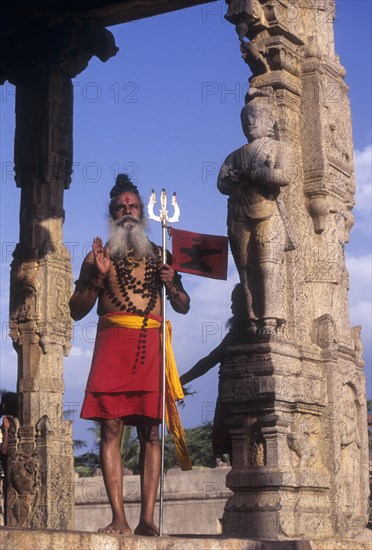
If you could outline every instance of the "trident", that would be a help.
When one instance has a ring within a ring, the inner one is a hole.
[[[166,289],[164,284],[162,290],[162,316],[163,320],[162,327],[162,419],[161,452],[160,494],[159,523],[159,531],[161,537],[163,534],[163,517],[164,495],[164,461],[165,439],[165,402],[166,380]],[[163,187],[160,200],[161,205],[160,216],[154,215],[154,207],[156,203],[156,196],[154,190],[152,190],[148,207],[148,212],[149,218],[162,223],[162,260],[164,264],[167,262],[167,255],[166,240],[168,227],[167,223],[179,222],[180,210],[176,198],[176,193],[173,193],[171,203],[174,209],[174,213],[172,217],[168,216],[166,191]]]

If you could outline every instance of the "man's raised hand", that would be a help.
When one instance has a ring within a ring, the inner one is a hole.
[[[93,249],[94,259],[95,265],[99,274],[103,276],[107,275],[110,269],[111,265],[111,261],[109,253],[109,248],[103,246],[102,240],[99,236],[93,239],[92,251]]]

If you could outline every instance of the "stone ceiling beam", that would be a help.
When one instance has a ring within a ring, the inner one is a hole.
[[[98,19],[104,26],[109,26],[132,21],[198,5],[209,3],[216,0],[118,0],[114,1],[94,0],[87,2],[83,0],[51,0],[47,3],[43,0],[4,0],[0,0],[0,10],[2,20],[15,23],[31,23],[35,21],[48,20],[57,22],[64,18],[78,17]]]

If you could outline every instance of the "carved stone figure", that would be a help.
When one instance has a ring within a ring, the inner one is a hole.
[[[362,327],[358,325],[359,326],[352,327],[351,330],[352,341],[353,341],[356,360],[360,362],[363,362],[363,345],[361,337],[361,331]]]
[[[258,74],[263,74],[269,70],[267,62],[264,55],[265,51],[263,42],[259,40],[247,41],[248,38],[252,39],[253,36],[268,26],[265,16],[263,8],[258,0],[230,0],[228,3],[228,10],[225,16],[227,20],[235,25],[240,42],[240,47],[244,61],[249,65],[253,73]]]
[[[253,331],[275,332],[286,320],[286,316],[282,293],[282,278],[281,269],[284,252],[290,238],[288,221],[279,197],[280,189],[290,183],[294,166],[288,144],[277,139],[275,132],[276,125],[273,115],[273,102],[269,97],[251,95],[240,113],[243,131],[249,143],[231,153],[224,162],[218,177],[218,188],[222,194],[229,195],[228,206],[228,233],[232,251],[246,295],[248,315]]]
[[[10,525],[14,526],[16,525],[21,527],[29,525],[32,520],[32,516],[35,512],[35,508],[39,498],[40,482],[38,461],[33,456],[25,454],[18,454],[15,458],[10,470],[9,481],[9,492],[8,492],[10,516]]]
[[[360,475],[361,453],[361,438],[359,432],[358,403],[355,390],[349,384],[345,384],[342,390],[342,395],[344,406],[343,416],[341,421],[339,434],[341,451],[338,475],[339,479],[340,505],[346,514],[346,518],[351,517],[353,511],[360,499]]]
[[[318,436],[319,428],[316,417],[310,415],[301,415],[297,421],[294,424],[291,431],[287,436],[288,447],[294,452],[297,458],[295,462],[295,467],[299,468],[310,467],[314,466],[318,458],[319,450],[319,445]]]
[[[268,27],[263,8],[258,0],[227,0],[228,8],[225,18],[236,26],[236,31],[243,47],[248,46],[248,42],[244,39],[250,38],[262,30]]]
[[[337,341],[337,333],[335,323],[331,316],[329,314],[325,314],[313,321],[313,340],[321,349],[325,349],[329,348],[334,345]]]

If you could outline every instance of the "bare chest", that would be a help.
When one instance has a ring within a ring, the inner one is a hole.
[[[99,308],[98,312],[100,315],[110,312],[114,312],[131,313],[141,315],[146,315],[150,313],[156,314],[160,314],[161,305],[160,302],[160,294],[161,286],[159,274],[159,266],[157,258],[147,258],[140,261],[126,257],[112,262],[111,268],[106,280],[104,291],[100,298]]]

